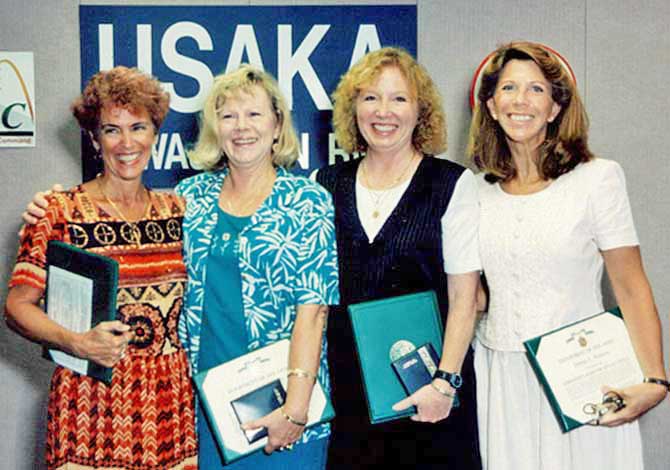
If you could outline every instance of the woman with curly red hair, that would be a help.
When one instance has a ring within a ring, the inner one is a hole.
[[[6,310],[7,322],[19,333],[31,340],[113,369],[111,385],[58,366],[54,372],[49,395],[46,460],[48,469],[195,469],[197,465],[193,394],[186,355],[177,337],[177,328],[186,281],[186,272],[182,257],[181,222],[184,210],[184,201],[173,194],[153,192],[141,183],[142,174],[150,158],[157,132],[168,111],[169,98],[157,80],[137,70],[120,66],[94,75],[72,107],[74,115],[102,161],[104,169],[96,178],[69,190],[49,195],[46,215],[35,224],[23,229],[17,262],[11,278]],[[46,247],[49,240],[59,240],[88,251],[110,257],[118,262],[117,320],[101,323],[83,334],[71,331],[49,319],[39,303],[45,289]]]

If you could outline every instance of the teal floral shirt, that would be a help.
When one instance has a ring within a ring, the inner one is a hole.
[[[239,235],[239,265],[242,282],[242,296],[249,351],[291,336],[298,304],[335,305],[339,303],[338,271],[334,224],[334,210],[330,194],[318,184],[308,179],[293,175],[281,168],[277,168],[277,177],[271,193]],[[186,200],[186,210],[183,221],[183,245],[188,278],[184,309],[178,328],[179,336],[189,356],[193,374],[198,373],[198,359],[207,270],[207,261],[218,217],[217,206],[223,182],[229,171],[225,170],[202,173],[186,179],[177,185],[176,192]],[[330,392],[328,372],[326,335],[324,334],[318,377],[325,391]],[[303,442],[324,437],[329,434],[329,426],[325,424],[308,428],[303,435]]]

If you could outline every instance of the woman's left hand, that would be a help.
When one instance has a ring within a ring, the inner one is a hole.
[[[602,390],[604,394],[611,391],[616,393],[625,401],[625,406],[618,411],[609,412],[602,416],[598,425],[611,427],[618,426],[633,421],[662,401],[665,397],[667,392],[664,387],[656,384],[647,383],[643,383],[620,389],[616,389],[605,387]]]
[[[453,403],[453,399],[437,391],[431,384],[427,384],[411,395],[393,405],[393,410],[397,411],[401,411],[415,405],[417,409],[417,413],[410,418],[415,421],[435,423],[445,419],[449,416]],[[453,394],[456,391],[451,390]],[[444,385],[445,388],[449,385]]]
[[[251,430],[265,427],[268,432],[268,441],[264,449],[268,455],[278,449],[283,450],[284,447],[290,446],[300,438],[304,430],[304,426],[300,426],[290,422],[284,416],[281,407],[259,419],[247,422],[242,425],[242,430]],[[295,416],[289,413],[292,418],[306,421],[306,416]]]

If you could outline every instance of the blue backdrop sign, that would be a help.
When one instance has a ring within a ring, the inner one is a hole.
[[[82,86],[98,71],[118,65],[135,66],[158,77],[171,95],[171,110],[161,130],[152,159],[145,173],[147,183],[153,187],[171,187],[182,178],[195,172],[189,166],[185,150],[196,140],[198,115],[215,75],[235,69],[240,63],[250,62],[275,75],[291,107],[301,143],[301,154],[297,170],[306,171],[349,158],[335,143],[331,130],[331,94],[342,74],[365,53],[388,45],[400,45],[416,56],[417,27],[416,6],[411,5],[369,6],[80,6]],[[92,177],[98,170],[87,154],[91,149],[83,148],[84,179]]]

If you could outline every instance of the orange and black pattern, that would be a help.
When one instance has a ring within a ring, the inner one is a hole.
[[[37,225],[24,228],[18,258],[9,286],[26,284],[43,290],[45,285],[46,244],[50,240],[62,240],[87,250],[113,258],[119,262],[119,287],[117,293],[117,318],[132,327],[135,337],[124,358],[115,366],[111,386],[59,367],[54,372],[49,395],[46,456],[49,469],[85,469],[90,468],[148,470],[168,469],[187,470],[197,468],[197,447],[194,422],[194,400],[186,356],[177,337],[177,325],[182,307],[186,273],[182,258],[181,223],[184,210],[184,201],[172,194],[151,192],[151,205],[146,218],[134,225],[113,217],[95,205],[81,186],[52,196],[46,216]]]

